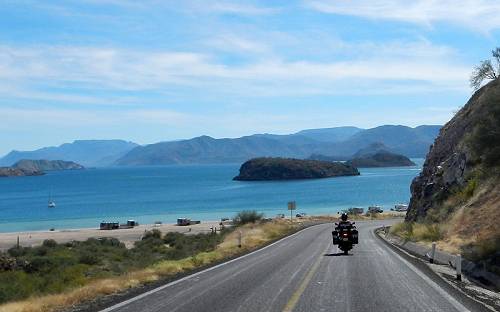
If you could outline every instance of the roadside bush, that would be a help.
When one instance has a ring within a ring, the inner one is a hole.
[[[156,229],[152,229],[154,230],[148,231],[146,232],[143,237],[142,240],[146,240],[152,238],[162,239],[161,238],[162,234],[160,230]]]
[[[19,247],[19,249],[16,245],[16,247],[11,247],[13,248],[8,249],[7,253],[11,256],[14,257],[18,257],[22,256],[26,254],[26,248],[22,247]]]
[[[421,223],[405,222],[400,222],[402,223],[397,223],[391,226],[390,233],[394,235],[398,236],[407,241],[436,241],[440,240],[443,236],[443,231],[440,224]]]
[[[264,216],[265,215],[254,210],[245,210],[238,213],[233,220],[234,220],[236,224],[241,225],[249,223],[255,223],[258,221],[262,220]]]
[[[413,223],[411,222],[401,222],[395,224],[391,226],[390,230],[390,234],[400,237],[405,240],[409,240],[412,238],[413,234]]]
[[[49,248],[53,248],[57,246],[57,242],[55,240],[51,239],[47,239],[43,241],[42,246]]]
[[[431,242],[440,240],[443,236],[443,232],[439,224],[429,224],[415,223],[413,227],[412,235],[410,239],[416,241],[426,241]]]
[[[486,168],[492,168],[490,167],[500,166],[500,100],[497,95],[492,95],[487,98],[490,109],[487,116],[483,117],[477,124],[468,138],[467,141],[471,147],[476,157],[483,163]]]
[[[24,299],[28,297],[62,292],[68,289],[85,285],[96,278],[116,276],[136,270],[145,268],[156,263],[167,260],[176,260],[187,258],[195,265],[200,265],[204,263],[204,259],[197,256],[200,252],[212,252],[229,231],[225,230],[217,234],[206,234],[186,235],[179,233],[167,233],[164,237],[158,229],[145,233],[143,239],[135,243],[133,248],[127,249],[123,243],[113,238],[88,239],[87,241],[74,241],[69,243],[59,244],[51,240],[47,240],[39,247],[12,248],[8,250],[8,255],[17,261],[27,265],[17,266],[8,271],[0,271],[0,304],[8,301]]]
[[[94,265],[99,264],[100,262],[99,258],[93,253],[86,251],[84,252],[82,252],[79,257],[79,261],[81,264]]]

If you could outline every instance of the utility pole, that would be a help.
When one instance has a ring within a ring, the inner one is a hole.
[[[296,211],[296,202],[294,201],[290,201],[292,202],[288,202],[288,210],[290,210],[290,221],[292,224],[293,212],[295,209]]]

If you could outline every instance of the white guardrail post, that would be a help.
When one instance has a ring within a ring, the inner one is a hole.
[[[458,254],[455,258],[456,275],[456,279],[459,281],[463,280],[462,279],[461,264],[461,254]]]
[[[430,263],[434,263],[435,255],[436,248],[436,244],[434,241],[432,244],[432,247],[430,255]]]
[[[238,232],[238,247],[241,248],[242,246],[242,233],[240,229]]]

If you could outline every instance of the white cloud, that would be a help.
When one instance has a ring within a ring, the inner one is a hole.
[[[281,10],[278,8],[264,7],[253,5],[248,3],[244,4],[240,2],[216,1],[201,1],[198,8],[203,8],[209,12],[220,13],[238,14],[247,15],[262,15],[273,14],[278,12]]]
[[[362,17],[376,20],[381,19],[401,21],[426,25],[430,25],[435,22],[449,22],[454,24],[471,28],[478,30],[491,30],[500,28],[500,2],[496,0],[467,0],[463,1],[447,0],[417,0],[413,1],[399,0],[354,0],[350,1],[340,0],[305,0],[307,6],[321,12]]]
[[[268,53],[270,52],[270,48],[268,44],[261,41],[248,39],[244,37],[229,33],[226,33],[210,38],[206,41],[207,45],[216,48],[217,50],[235,53],[236,52],[251,53],[253,54]]]
[[[104,110],[90,110],[59,108],[24,108],[0,107],[0,115],[5,120],[2,124],[2,128],[7,129],[21,125],[29,127],[31,129],[41,125],[53,128],[80,127],[88,128],[90,126],[109,126],[121,124],[124,125],[128,124],[139,125],[181,125],[195,117],[175,111],[166,109],[150,109],[152,110],[140,109],[123,110],[113,111],[111,114]]]
[[[270,51],[266,57],[259,56],[244,63],[221,63],[209,54],[190,52],[160,51],[148,51],[118,48],[63,46],[18,47],[0,46],[0,83],[15,87],[0,89],[2,97],[14,97],[25,91],[21,98],[52,98],[62,102],[76,96],[70,92],[74,89],[105,92],[144,91],[166,92],[174,96],[187,96],[185,88],[219,96],[226,94],[241,96],[276,96],[336,94],[389,94],[401,92],[416,92],[449,89],[465,91],[471,66],[450,61],[455,52],[446,47],[433,45],[426,41],[411,42],[373,43],[346,44],[343,48],[345,53],[353,51],[351,59],[337,60],[333,58],[321,61],[308,59],[288,60]],[[265,45],[231,38],[233,44],[240,45],[242,49],[264,49]],[[81,103],[92,99],[81,92],[74,100]],[[123,99],[123,103],[132,103],[134,98]],[[184,92],[178,92],[177,88],[183,88]]]

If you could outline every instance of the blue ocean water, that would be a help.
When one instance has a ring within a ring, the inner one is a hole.
[[[270,217],[280,213],[287,213],[286,203],[294,199],[297,204],[297,211],[309,214],[333,214],[350,206],[365,207],[376,204],[388,209],[401,202],[408,202],[410,196],[409,187],[412,179],[421,171],[423,159],[416,159],[417,166],[400,168],[380,168],[360,169],[361,176],[310,180],[259,182],[231,181],[239,169],[239,164],[209,165],[184,165],[153,167],[109,168],[51,172],[43,176],[6,178],[0,179],[0,232],[79,228],[95,228],[103,220],[124,222],[128,219],[135,219],[141,223],[151,223],[158,221],[173,223],[179,217],[186,217],[197,220],[218,220],[223,217],[232,217],[239,211],[246,209],[255,209]],[[57,204],[56,208],[47,208],[49,193]]]

